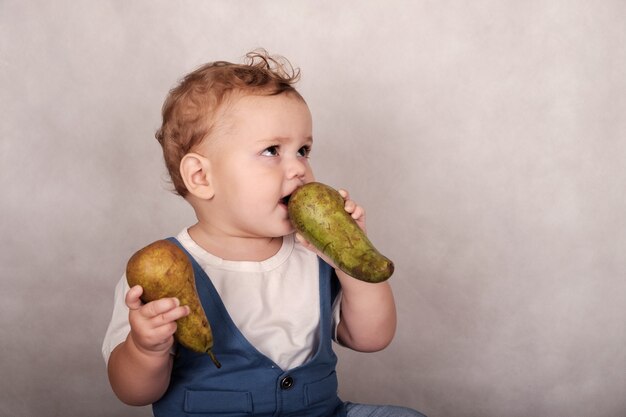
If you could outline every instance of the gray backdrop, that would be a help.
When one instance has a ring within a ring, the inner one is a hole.
[[[392,281],[398,304],[399,326],[395,342],[382,353],[362,354],[340,349],[340,393],[345,400],[399,404],[415,407],[432,417],[573,416],[626,417],[626,221],[626,3],[622,1],[310,1],[0,0],[0,181],[1,197],[0,298],[0,416],[149,416],[149,408],[129,408],[118,402],[109,388],[99,348],[112,310],[112,291],[133,251],[154,240],[174,234],[194,220],[188,205],[168,192],[159,148],[154,138],[165,93],[181,76],[204,62],[220,59],[239,61],[248,50],[261,46],[286,56],[303,71],[300,89],[312,109],[316,142],[312,164],[320,181],[347,188],[368,211],[368,226],[373,242],[398,265]]]

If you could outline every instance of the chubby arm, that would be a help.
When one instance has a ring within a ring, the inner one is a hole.
[[[365,352],[375,352],[383,349],[390,344],[395,334],[396,326],[396,312],[394,298],[388,282],[376,283],[368,283],[357,280],[340,271],[336,271],[342,286],[341,317],[337,330],[337,338],[341,344],[354,350]]]
[[[358,280],[352,277],[335,267],[336,272],[342,286],[341,315],[337,331],[338,341],[343,345],[354,350],[365,352],[372,352],[382,350],[390,344],[395,334],[396,326],[396,308],[392,291],[388,282],[370,283]],[[365,213],[364,209],[351,200],[347,191],[339,190],[345,201],[345,209],[354,219],[365,232]],[[297,239],[307,247],[315,252],[331,265],[334,264],[299,235]]]
[[[126,303],[130,310],[129,315],[131,330],[126,340],[115,348],[111,353],[108,364],[108,374],[111,387],[120,400],[130,405],[148,405],[158,400],[168,388],[173,361],[170,350],[174,342],[173,334],[176,330],[176,320],[189,314],[189,307],[181,306],[178,300],[174,298],[165,298],[142,305],[140,298],[143,290],[140,286],[135,286],[129,290],[126,296]]]

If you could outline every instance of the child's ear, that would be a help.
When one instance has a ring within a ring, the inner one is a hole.
[[[189,193],[199,198],[207,200],[211,199],[214,195],[210,174],[210,161],[205,157],[196,153],[187,153],[182,159],[180,165],[180,171],[182,178]]]

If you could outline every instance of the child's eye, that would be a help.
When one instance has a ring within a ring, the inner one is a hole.
[[[301,147],[298,152],[299,156],[307,158],[308,157],[309,157],[311,151],[311,147],[308,145],[304,145],[306,146]]]
[[[276,145],[266,148],[261,154],[263,156],[277,156],[278,154],[278,146],[274,146]]]

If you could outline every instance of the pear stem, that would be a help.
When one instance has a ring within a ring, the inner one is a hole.
[[[210,349],[207,349],[206,353],[210,356],[211,359],[214,364],[218,369],[221,368],[221,364],[217,359]]]

